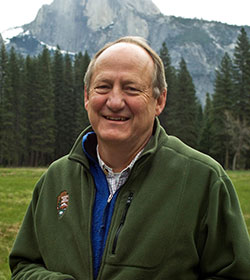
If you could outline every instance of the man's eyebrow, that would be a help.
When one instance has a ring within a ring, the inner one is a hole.
[[[109,83],[113,83],[113,79],[107,78],[108,77],[103,77],[100,75],[99,77],[98,75],[94,81],[94,83],[103,82]],[[121,82],[121,83],[126,85],[127,84],[139,84],[141,83],[137,81],[132,78],[125,78],[123,79],[122,77]]]
[[[100,77],[96,77],[95,81],[94,79],[94,84],[102,82],[105,83],[112,83],[112,80],[107,78],[102,77],[104,78]]]

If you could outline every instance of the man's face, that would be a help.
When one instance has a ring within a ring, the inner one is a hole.
[[[154,122],[155,116],[160,114],[164,107],[165,103],[165,95],[157,99],[153,98],[152,85],[152,80],[154,69],[154,65],[152,59],[145,50],[133,44],[124,43],[120,43],[110,47],[99,56],[95,64],[90,86],[89,96],[85,93],[85,105],[91,125],[96,133],[99,145],[105,144],[120,145],[125,145],[134,149],[143,147],[151,136]]]

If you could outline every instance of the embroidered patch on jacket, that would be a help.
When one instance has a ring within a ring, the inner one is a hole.
[[[59,217],[59,218],[63,216],[68,207],[69,201],[69,193],[68,195],[67,191],[62,191],[64,192],[61,192],[59,196],[57,198],[57,213]]]

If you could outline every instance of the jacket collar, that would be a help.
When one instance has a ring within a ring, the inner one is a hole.
[[[165,131],[161,126],[158,118],[155,119],[155,120],[153,132],[152,136],[148,143],[145,147],[143,152],[140,156],[139,159],[143,157],[144,158],[149,156],[152,154],[154,154],[159,147],[159,145],[161,146],[163,141],[166,141],[167,136]],[[80,134],[73,146],[69,154],[68,158],[71,160],[77,161],[78,162],[89,168],[89,164],[88,159],[82,148],[82,141],[84,136],[91,132],[93,132],[93,130],[91,126],[89,126]],[[90,155],[94,158],[96,158],[96,147],[97,143],[96,138],[94,132],[93,135],[89,135],[93,137],[93,141],[88,141],[88,148],[87,148]]]

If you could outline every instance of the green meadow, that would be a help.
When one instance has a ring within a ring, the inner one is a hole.
[[[8,255],[10,251],[17,232],[19,228],[28,205],[30,200],[32,196],[32,192],[35,184],[45,169],[25,168],[0,168],[0,280],[5,280],[10,279],[10,274],[8,266]]]
[[[8,256],[14,240],[21,223],[26,210],[32,195],[32,192],[35,184],[45,170],[41,168],[0,168],[0,280],[5,280],[10,279],[10,272],[8,266]],[[234,184],[239,197],[242,209],[247,225],[250,234],[250,171],[229,171],[228,173]]]

